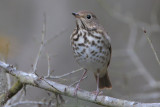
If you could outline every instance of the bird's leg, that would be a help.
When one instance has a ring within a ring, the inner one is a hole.
[[[77,95],[77,92],[79,88],[79,85],[82,80],[87,72],[87,70],[85,68],[82,76],[78,82],[75,89],[74,95]]]
[[[96,97],[95,98],[96,101],[98,95],[103,93],[99,90],[99,73],[97,73],[97,90],[94,92],[92,93],[95,93]]]

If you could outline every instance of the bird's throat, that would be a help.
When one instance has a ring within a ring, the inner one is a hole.
[[[81,19],[78,19],[76,20],[77,30],[82,29],[86,29],[85,25]]]

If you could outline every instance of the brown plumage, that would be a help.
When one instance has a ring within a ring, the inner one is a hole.
[[[112,85],[109,78],[108,73],[107,71],[106,74],[103,76],[99,78],[99,88],[101,89],[108,88],[112,88]],[[97,75],[95,73],[96,83],[97,81]]]
[[[96,16],[91,12],[87,11],[81,11],[77,13],[71,13],[75,16],[76,20],[76,27],[74,31],[71,36],[71,45],[73,49],[74,56],[79,65],[85,69],[85,71],[81,79],[82,79],[86,72],[89,71],[93,72],[96,78],[97,84],[97,88],[96,95],[100,94],[99,93],[99,88],[110,88],[112,87],[108,74],[107,69],[110,63],[111,55],[111,43],[110,38],[107,34],[104,29],[99,23]],[[77,91],[79,86],[79,82],[75,90]]]

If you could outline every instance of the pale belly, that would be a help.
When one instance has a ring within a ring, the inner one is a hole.
[[[110,54],[109,50],[104,43],[105,42],[101,42],[103,38],[97,39],[93,38],[95,37],[89,36],[88,39],[90,42],[85,42],[85,38],[83,36],[85,35],[83,35],[78,38],[78,41],[74,41],[74,45],[72,45],[74,54],[74,56],[79,65],[84,68],[93,72],[96,72],[98,68],[100,70],[107,66],[110,60]]]

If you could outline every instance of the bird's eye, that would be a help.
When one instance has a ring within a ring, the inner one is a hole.
[[[87,19],[91,19],[91,15],[87,15]]]

